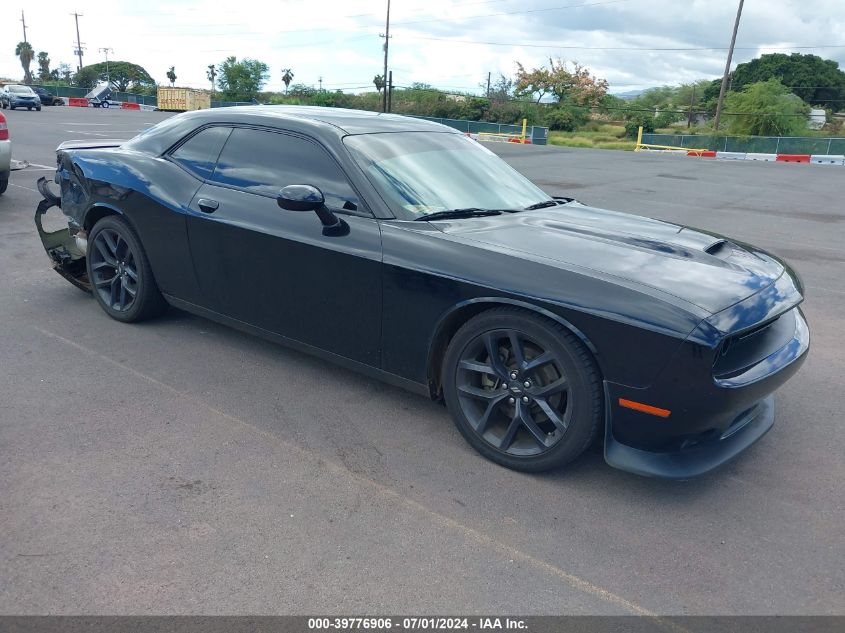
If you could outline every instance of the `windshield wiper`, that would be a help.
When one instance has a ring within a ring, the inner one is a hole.
[[[441,219],[457,219],[475,217],[482,217],[499,215],[503,214],[501,210],[476,208],[463,208],[461,209],[456,209],[436,212],[428,214],[415,218],[415,221],[423,221]]]
[[[559,205],[559,201],[555,200],[547,200],[549,201],[544,201],[533,204],[528,206],[523,209],[527,210],[534,210],[546,208]]]

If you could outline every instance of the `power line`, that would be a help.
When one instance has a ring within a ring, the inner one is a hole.
[[[576,8],[598,6],[628,2],[631,0],[604,0],[600,2],[584,3],[537,9],[532,9],[463,17],[443,18],[438,18],[422,20],[397,22],[394,24],[399,25],[419,24],[437,22],[450,22],[470,20],[492,17],[528,14],[555,11]]]
[[[477,45],[503,46],[516,47],[573,50],[618,51],[645,51],[654,52],[715,51],[728,50],[729,47],[617,47],[579,46],[555,44],[545,44],[521,42],[505,42],[470,40],[425,36],[419,36],[402,34],[403,39],[413,39],[439,41]],[[836,45],[790,46],[773,46],[761,45],[753,47],[735,47],[734,50],[751,50],[755,51],[760,49],[781,50],[800,50],[830,48],[845,48],[845,43]]]

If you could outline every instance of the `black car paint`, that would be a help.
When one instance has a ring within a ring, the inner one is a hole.
[[[497,305],[516,305],[557,320],[579,336],[595,356],[605,382],[607,415],[606,456],[609,463],[639,473],[668,477],[695,476],[735,455],[770,429],[774,414],[766,397],[796,371],[805,358],[810,342],[800,310],[801,288],[795,272],[768,254],[701,231],[571,203],[553,208],[481,218],[427,222],[396,218],[343,146],[344,135],[416,131],[431,134],[456,133],[434,123],[401,117],[325,109],[248,107],[174,116],[119,148],[60,149],[57,178],[62,188],[62,208],[73,230],[87,231],[104,212],[121,213],[132,223],[147,251],[158,286],[173,305],[335,360],[435,398],[439,397],[439,358],[457,327],[479,311]],[[170,160],[167,153],[185,137],[209,125],[243,126],[284,132],[313,140],[339,166],[364,205],[356,212],[332,208],[350,227],[345,235],[327,235],[315,214],[280,210],[273,199],[202,181]],[[787,345],[770,350],[744,373],[719,382],[713,371],[728,339],[783,314],[795,326]],[[663,419],[617,405],[619,397],[671,409],[671,418]],[[221,206],[211,214],[196,205],[202,197],[218,200]]]

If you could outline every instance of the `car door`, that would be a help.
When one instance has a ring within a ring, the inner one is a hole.
[[[300,136],[257,128],[235,127],[226,140],[213,174],[194,196],[188,215],[188,234],[195,270],[206,307],[221,314],[286,337],[374,366],[379,364],[381,296],[381,237],[379,223],[372,217],[336,161],[316,141]],[[328,207],[343,218],[350,228],[347,234],[324,232],[316,213],[282,210],[277,203],[278,190],[290,184],[310,184],[322,190]]]

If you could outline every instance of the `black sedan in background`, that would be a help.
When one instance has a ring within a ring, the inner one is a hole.
[[[683,479],[706,472],[739,454],[769,430],[774,421],[773,392],[797,371],[809,351],[809,332],[800,308],[803,288],[790,268],[765,252],[718,235],[550,197],[477,142],[442,125],[398,116],[322,108],[258,106],[186,113],[168,119],[122,145],[66,143],[58,149],[57,197],[42,178],[36,223],[55,270],[77,286],[90,291],[108,316],[127,323],[152,318],[170,305],[315,354],[445,402],[462,435],[479,453],[509,468],[537,472],[565,465],[600,440],[610,465],[645,475]],[[46,234],[40,216],[52,205],[59,205],[69,221],[68,229]]]
[[[36,93],[42,105],[63,105],[64,101],[59,97],[49,92],[48,90],[41,86],[32,86],[32,90]]]

